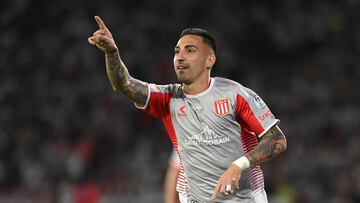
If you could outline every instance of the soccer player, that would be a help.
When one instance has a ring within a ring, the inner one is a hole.
[[[99,29],[88,39],[89,43],[96,46],[105,53],[106,67],[107,74],[114,91],[122,93],[134,102],[136,106],[154,116],[162,121],[168,133],[174,147],[179,154],[185,172],[187,200],[182,199],[181,201],[194,203],[207,202],[246,202],[266,203],[267,199],[264,187],[264,179],[260,164],[273,158],[282,152],[287,148],[286,138],[278,126],[279,122],[262,99],[253,91],[232,80],[209,76],[216,60],[216,46],[215,41],[207,31],[197,28],[186,29],[182,32],[174,50],[174,69],[180,84],[158,85],[146,83],[132,77],[121,59],[118,48],[110,32],[101,19],[95,16]]]

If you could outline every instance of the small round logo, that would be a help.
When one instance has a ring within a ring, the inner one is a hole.
[[[258,96],[255,96],[254,98],[254,102],[257,108],[261,109],[265,107],[266,106],[265,102]]]

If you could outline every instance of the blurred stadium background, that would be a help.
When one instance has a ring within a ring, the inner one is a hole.
[[[172,66],[173,48],[182,29],[189,27],[202,27],[208,29],[216,38],[219,46],[218,59],[213,75],[231,78],[257,91],[281,120],[281,126],[288,138],[288,151],[280,157],[264,165],[266,186],[271,203],[345,203],[360,202],[360,96],[358,88],[360,77],[360,2],[356,0],[330,1],[287,0],[277,1],[170,1],[166,0],[140,1],[123,0],[119,1],[29,0],[1,0],[0,16],[0,203],[110,203],[117,202],[162,203],[162,183],[171,149],[170,143],[160,122],[137,110],[122,96],[114,94],[105,74],[103,53],[87,44],[87,39],[97,28],[93,16],[100,15],[111,30],[118,45],[122,56],[132,75],[142,80],[161,84],[175,82]]]

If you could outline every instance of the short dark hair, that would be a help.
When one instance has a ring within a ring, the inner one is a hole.
[[[188,29],[184,29],[181,33],[180,38],[186,35],[197,35],[202,37],[204,42],[210,46],[213,50],[216,55],[216,43],[213,37],[209,34],[207,30],[200,28],[186,28]]]

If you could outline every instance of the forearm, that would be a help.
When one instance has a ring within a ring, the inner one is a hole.
[[[176,190],[177,180],[179,174],[179,170],[180,170],[179,166],[169,166],[165,177],[164,185],[163,189],[164,197],[164,202],[167,203],[174,203],[179,202],[179,198],[178,193]]]
[[[116,51],[109,53],[105,53],[106,69],[109,80],[112,86],[114,91],[120,91],[128,86],[129,86],[129,80],[130,76],[128,71],[125,65],[122,61],[121,59],[118,51]]]
[[[262,138],[258,145],[252,150],[245,155],[248,159],[251,165],[251,166],[258,165],[277,156],[278,155],[282,152],[286,150],[287,146],[287,142],[285,137],[281,130],[280,130],[278,126],[274,126],[265,133]]]
[[[123,93],[125,95],[133,101],[134,101],[140,105],[144,105],[147,97],[148,91],[146,83],[138,80],[131,77],[125,65],[121,59],[118,51],[113,52],[105,54],[106,65],[106,69],[108,77],[114,91]]]

